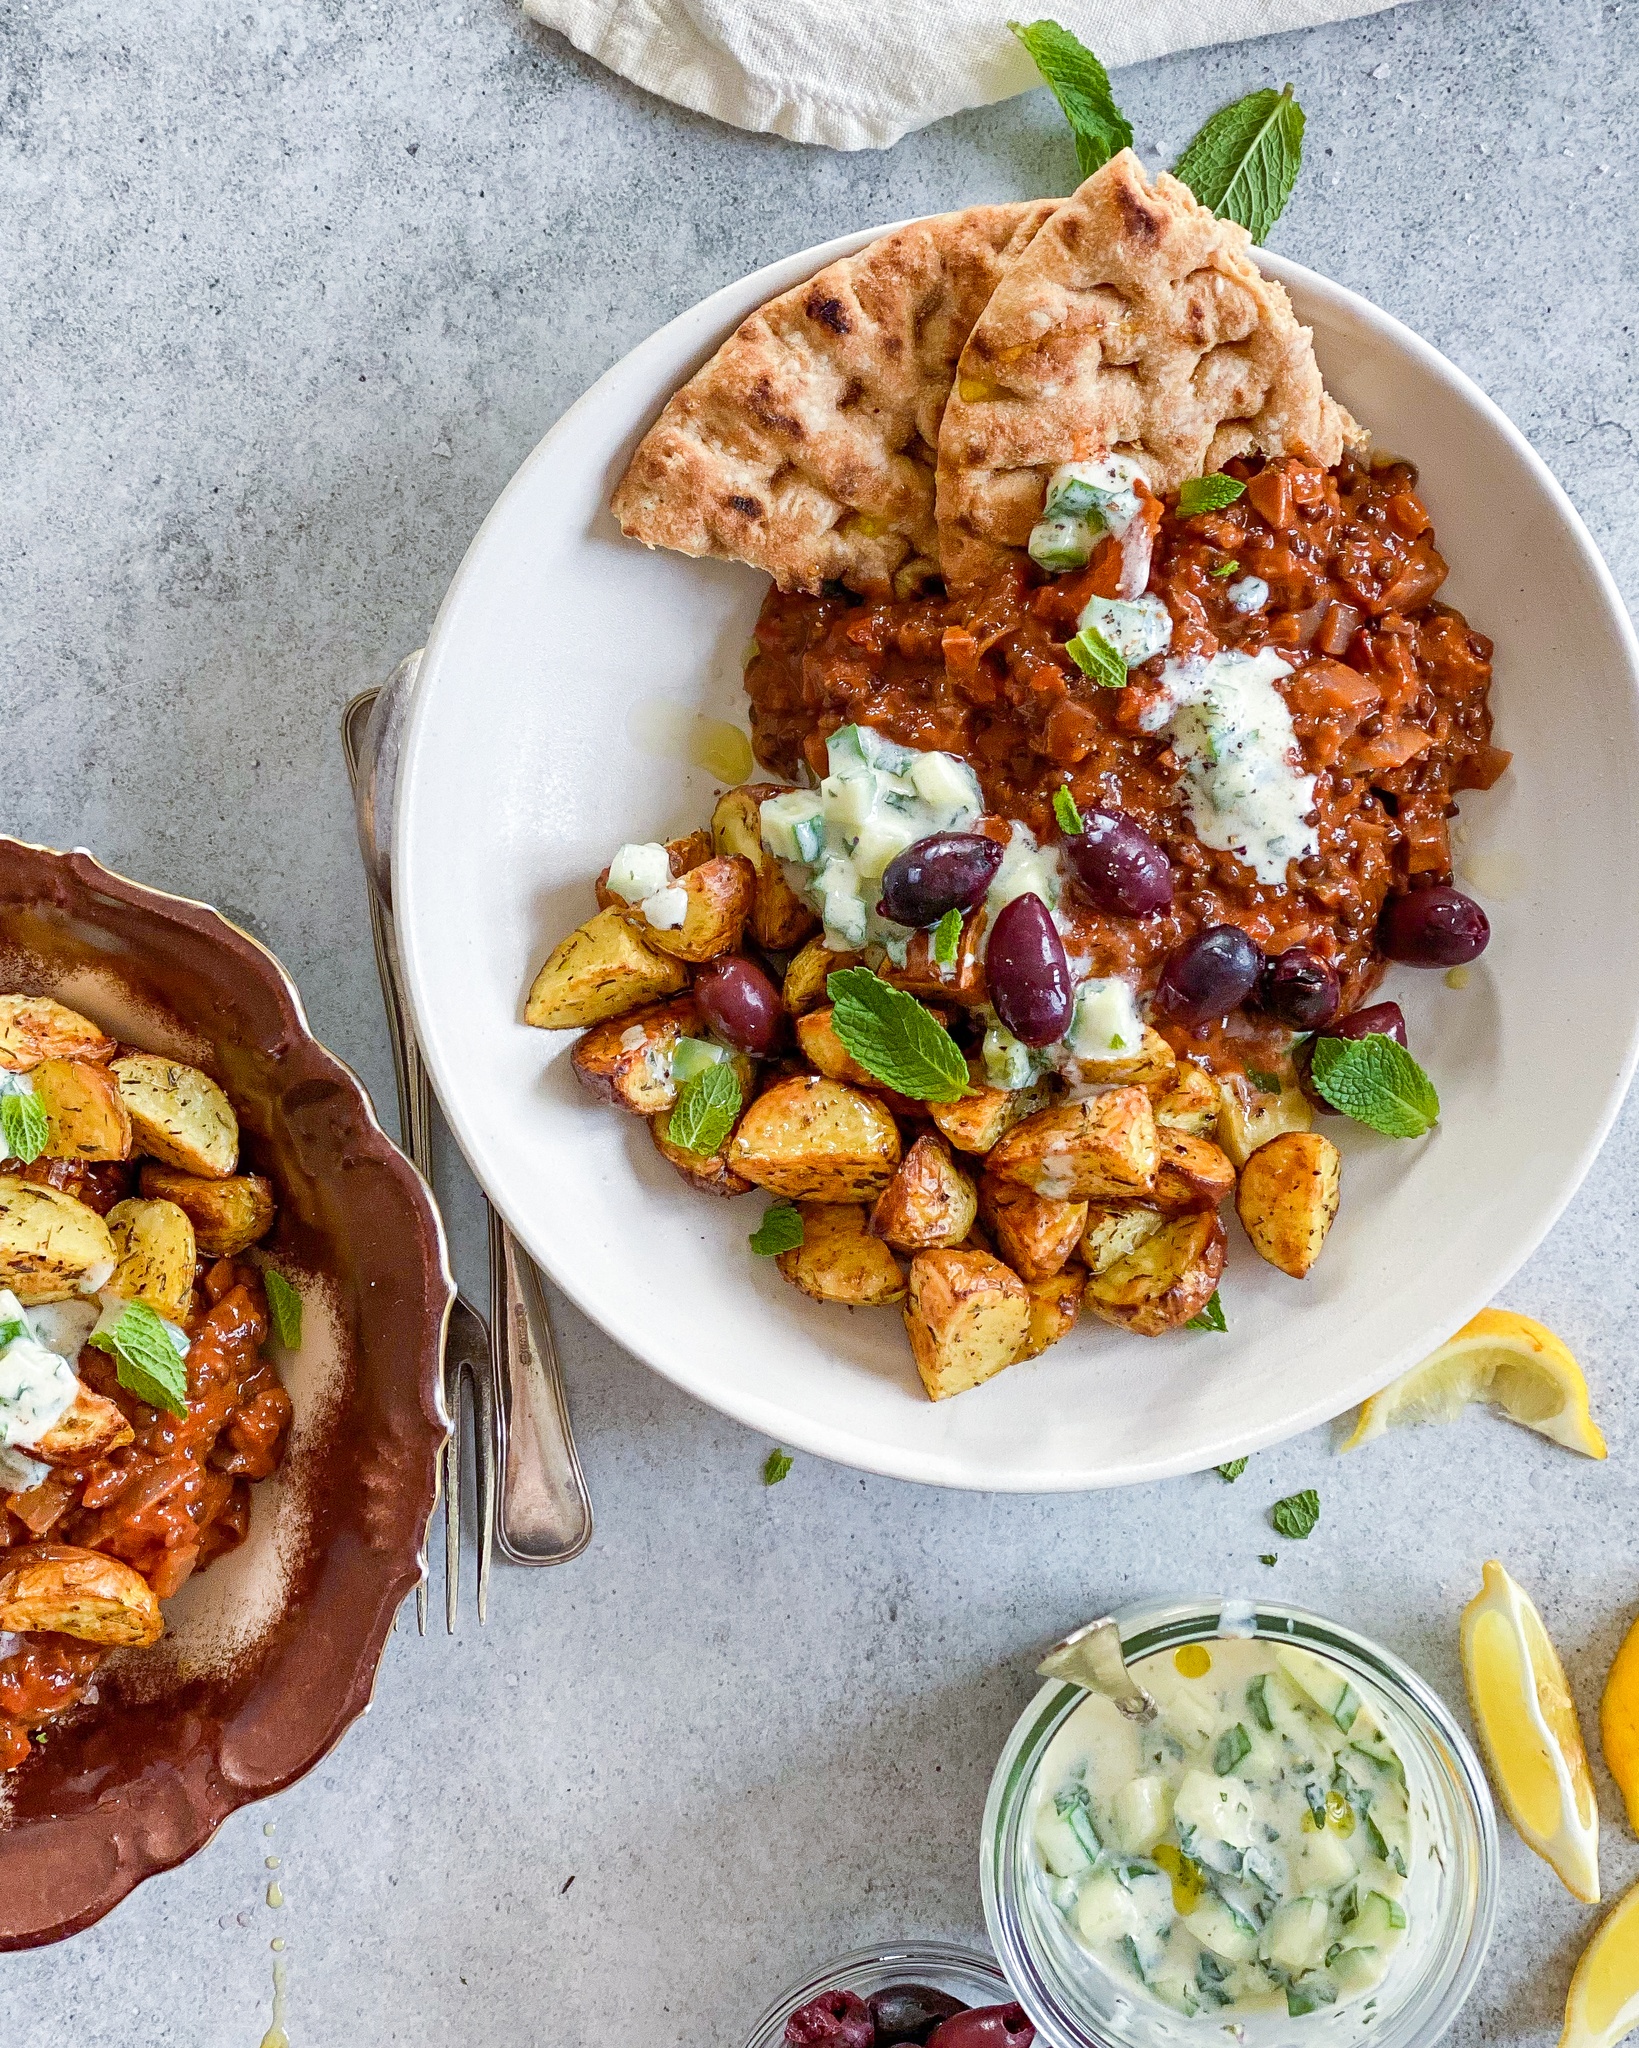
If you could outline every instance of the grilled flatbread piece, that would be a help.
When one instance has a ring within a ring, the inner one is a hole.
[[[1248,453],[1303,453],[1330,467],[1360,430],[1324,392],[1309,331],[1298,324],[1283,288],[1257,270],[1246,230],[1201,206],[1184,184],[1163,173],[1150,186],[1137,157],[1128,149],[1106,163],[1060,206],[1006,272],[968,338],[941,430],[938,469],[940,552],[946,579],[956,589],[986,580],[1020,554],[1043,507],[1047,479],[1057,465],[1116,451],[1139,459],[1157,493]]]
[[[871,596],[913,586],[937,566],[934,469],[942,414],[963,344],[1004,271],[1060,201],[975,207],[918,221],[837,262],[758,309],[671,400],[638,449],[611,502],[624,533],[653,546],[744,561],[771,574],[782,588],[816,591],[829,578]]]

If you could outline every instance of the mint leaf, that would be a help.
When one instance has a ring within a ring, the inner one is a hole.
[[[1052,801],[1056,820],[1063,832],[1068,835],[1081,834],[1086,827],[1068,785],[1061,785],[1054,793]]]
[[[1278,1555],[1271,1553],[1259,1554],[1259,1562],[1267,1566],[1275,1566],[1278,1562]]]
[[[288,1279],[275,1268],[263,1268],[262,1278],[269,1311],[269,1318],[273,1334],[281,1346],[292,1351],[299,1349],[301,1341],[303,1304],[301,1295]]]
[[[1422,1137],[1437,1122],[1441,1106],[1432,1082],[1409,1052],[1386,1034],[1372,1034],[1356,1041],[1324,1036],[1316,1037],[1311,1057],[1311,1077],[1317,1089],[1336,1109],[1389,1137]]]
[[[1207,571],[1211,577],[1222,579],[1232,575],[1239,569],[1240,565],[1237,559],[1231,559]]]
[[[962,913],[954,907],[944,913],[934,931],[932,942],[932,953],[935,964],[942,969],[954,968],[958,955],[963,927]]]
[[[1065,651],[1081,670],[1102,687],[1117,688],[1124,687],[1128,679],[1127,665],[1123,657],[1095,628],[1083,627],[1066,645]]]
[[[742,1093],[737,1073],[728,1061],[711,1064],[692,1076],[681,1088],[667,1128],[668,1140],[686,1151],[707,1157],[717,1152],[733,1128],[741,1107]]]
[[[790,1202],[774,1202],[765,1212],[757,1230],[750,1234],[748,1241],[751,1249],[756,1255],[772,1257],[801,1246],[804,1240],[804,1225],[800,1212]]]
[[[27,1164],[35,1160],[44,1150],[49,1138],[49,1125],[44,1109],[32,1092],[8,1092],[0,1096],[0,1137],[4,1146],[4,1156]]]
[[[913,996],[884,982],[867,968],[857,967],[830,973],[826,990],[833,1006],[832,1029],[846,1051],[875,1077],[902,1094],[921,1101],[952,1102],[960,1099],[970,1082],[966,1061],[951,1035]]]
[[[1269,87],[1253,92],[1211,117],[1175,164],[1174,173],[1212,211],[1245,227],[1255,242],[1262,242],[1284,208],[1301,164],[1305,118],[1288,85],[1281,93]]]
[[[1244,1473],[1248,1464],[1248,1458],[1244,1456],[1218,1465],[1214,1468],[1226,1482],[1232,1483]]]
[[[781,1482],[791,1471],[794,1462],[792,1456],[781,1448],[774,1448],[769,1454],[763,1468],[763,1481],[766,1486],[772,1486]]]
[[[1028,24],[1009,22],[1008,26],[1027,51],[1061,107],[1074,135],[1080,172],[1084,179],[1133,141],[1133,130],[1115,103],[1107,71],[1101,61],[1070,32],[1049,18]]]
[[[1248,1080],[1261,1092],[1275,1094],[1282,1092],[1282,1083],[1280,1075],[1248,1064],[1245,1069]]]
[[[1306,1489],[1277,1501],[1271,1510],[1271,1521],[1277,1533],[1294,1540],[1306,1539],[1318,1522],[1321,1510],[1316,1489]]]
[[[1217,1332],[1227,1332],[1227,1323],[1219,1294],[1216,1288],[1202,1312],[1186,1321],[1186,1328]]]
[[[1186,517],[1227,506],[1243,495],[1246,487],[1244,483],[1220,473],[1187,479],[1180,487],[1178,497],[1178,514]]]
[[[130,1302],[111,1329],[90,1336],[86,1341],[116,1358],[118,1383],[146,1404],[180,1417],[186,1416],[187,1369],[159,1315],[144,1302]]]

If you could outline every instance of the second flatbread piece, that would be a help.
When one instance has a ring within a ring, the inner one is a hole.
[[[1004,275],[969,336],[941,428],[938,471],[939,554],[953,589],[984,582],[1021,554],[1043,507],[1047,479],[1058,464],[1115,452],[1137,457],[1157,493],[1245,454],[1302,453],[1330,467],[1360,430],[1324,391],[1309,331],[1299,325],[1282,286],[1258,272],[1246,230],[1202,207],[1185,185],[1163,173],[1151,185],[1130,149],[1107,162],[1058,208]]]

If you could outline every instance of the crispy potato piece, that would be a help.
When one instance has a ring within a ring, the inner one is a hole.
[[[1172,1084],[1160,1090],[1150,1087],[1157,1125],[1182,1130],[1195,1137],[1210,1137],[1216,1129],[1220,1106],[1218,1086],[1209,1074],[1187,1060],[1178,1062]]]
[[[105,1061],[113,1056],[117,1044],[89,1020],[49,997],[20,994],[0,994],[0,1068],[12,1071],[29,1071],[45,1059]]]
[[[1237,1209],[1248,1236],[1260,1256],[1290,1276],[1301,1279],[1313,1268],[1339,1207],[1341,1156],[1335,1145],[1321,1133],[1287,1131],[1255,1150],[1243,1168],[1237,1198]]]
[[[546,1030],[593,1026],[687,987],[688,975],[682,963],[650,948],[619,909],[602,910],[560,941],[533,979],[523,1014],[526,1023]]]
[[[135,1148],[183,1171],[218,1180],[232,1175],[238,1159],[239,1133],[236,1115],[226,1094],[215,1081],[195,1067],[156,1055],[135,1054],[116,1060],[112,1069],[132,1123]]]
[[[737,948],[754,900],[756,873],[751,863],[737,856],[716,856],[676,877],[673,885],[687,897],[682,923],[673,929],[662,929],[648,923],[639,904],[619,907],[618,913],[639,932],[645,944],[667,955],[696,964]]]
[[[198,1255],[212,1259],[236,1255],[266,1235],[276,1216],[276,1199],[272,1182],[258,1174],[238,1174],[218,1181],[188,1174],[151,1160],[141,1166],[140,1193],[149,1200],[174,1203],[184,1211],[193,1227]]]
[[[1136,1206],[1120,1208],[1091,1205],[1079,1248],[1082,1259],[1093,1274],[1102,1274],[1159,1231],[1167,1220],[1158,1210]]]
[[[677,1092],[671,1073],[671,1056],[681,1037],[705,1035],[699,1013],[691,995],[684,996],[637,1010],[592,1027],[575,1043],[570,1060],[576,1077],[596,1099],[640,1115],[655,1116],[676,1106]]]
[[[954,1164],[948,1143],[935,1133],[923,1133],[910,1146],[889,1184],[874,1206],[869,1225],[871,1232],[899,1250],[911,1252],[957,1246],[968,1236],[977,1212],[977,1195],[971,1179]]]
[[[1021,1358],[1035,1358],[1069,1332],[1078,1319],[1088,1276],[1080,1268],[1068,1268],[1050,1277],[1025,1283],[1030,1303],[1029,1324],[1026,1345]]]
[[[28,1164],[13,1164],[13,1177],[34,1185],[49,1187],[74,1197],[101,1216],[133,1191],[135,1161],[98,1161],[59,1159],[44,1154]]]
[[[777,1256],[776,1263],[785,1279],[816,1300],[852,1306],[883,1306],[904,1300],[907,1286],[899,1266],[885,1244],[867,1229],[867,1213],[863,1204],[806,1204],[801,1206],[804,1234],[803,1244]]]
[[[863,964],[865,956],[861,953],[830,950],[822,935],[817,935],[802,946],[787,965],[782,991],[782,1000],[787,1013],[796,1016],[827,1001],[827,979],[830,973]]]
[[[158,1640],[164,1626],[159,1603],[148,1583],[131,1566],[105,1553],[63,1545],[39,1544],[0,1553],[0,1630],[24,1633],[50,1630],[97,1644],[147,1646]]]
[[[171,1321],[183,1322],[191,1302],[197,1253],[195,1233],[191,1219],[179,1205],[169,1200],[133,1198],[117,1204],[105,1218],[116,1248],[117,1265],[108,1286],[126,1299],[140,1299]]]
[[[982,1059],[976,1056],[968,1060],[971,1092],[955,1103],[927,1105],[928,1114],[957,1150],[987,1155],[1009,1130],[1042,1108],[1049,1101],[1050,1087],[1047,1077],[1040,1077],[1022,1089],[1009,1091],[990,1086]]]
[[[1002,1262],[983,1251],[950,1249],[919,1252],[912,1260],[904,1317],[917,1367],[930,1399],[941,1400],[977,1385],[1020,1359],[1029,1338],[1030,1302],[1023,1282]]]
[[[820,927],[819,917],[789,885],[778,858],[762,844],[759,807],[764,800],[779,795],[786,786],[767,782],[747,784],[724,792],[714,809],[711,822],[711,840],[717,854],[738,856],[750,861],[755,871],[755,889],[749,923],[755,940],[765,949],[784,952],[796,948]]]
[[[131,1154],[133,1125],[110,1067],[93,1061],[50,1058],[41,1062],[31,1073],[32,1090],[48,1121],[45,1157],[121,1161]]]
[[[1096,1097],[1039,1111],[1007,1132],[989,1156],[988,1169],[995,1177],[1057,1200],[1105,1200],[1148,1196],[1155,1183],[1159,1150],[1152,1105],[1143,1087],[1123,1086]]]
[[[1216,1211],[1204,1210],[1169,1219],[1133,1251],[1088,1280],[1084,1303],[1101,1319],[1143,1336],[1156,1336],[1184,1324],[1204,1308],[1216,1287],[1227,1257],[1227,1236]]]
[[[670,873],[674,879],[711,858],[713,850],[710,832],[702,829],[665,843]],[[595,897],[599,910],[613,908],[624,911],[631,907],[625,899],[614,894],[608,887],[609,866],[605,865],[596,878],[594,885]]]
[[[1001,1257],[1027,1284],[1051,1279],[1063,1269],[1082,1236],[1088,1215],[1087,1201],[1060,1201],[1037,1195],[1026,1188],[999,1180],[988,1169],[981,1179],[979,1190],[981,1211]]]
[[[671,1111],[668,1110],[650,1119],[650,1131],[655,1148],[688,1185],[703,1193],[728,1198],[751,1192],[753,1183],[734,1171],[729,1163],[727,1143],[715,1153],[707,1155],[690,1152],[669,1142]]]
[[[834,1202],[873,1200],[885,1189],[902,1156],[898,1127],[882,1103],[869,1094],[821,1076],[796,1076],[775,1083],[754,1101],[742,1117],[728,1147],[729,1166],[743,1178],[795,1200]]]
[[[19,1446],[24,1455],[51,1466],[67,1466],[86,1462],[134,1440],[134,1430],[116,1403],[96,1393],[80,1381],[73,1404],[59,1416],[45,1436],[33,1445]]]
[[[833,1024],[834,1007],[827,1002],[819,1008],[806,1011],[796,1018],[795,1033],[800,1049],[811,1065],[824,1075],[873,1092],[891,1104],[896,1114],[911,1117],[925,1115],[930,1105],[910,1099],[890,1088],[851,1056],[836,1035]]]
[[[949,969],[941,968],[933,958],[933,933],[918,930],[909,942],[903,968],[886,959],[878,967],[879,976],[893,986],[924,999],[943,1000],[971,1007],[987,1001],[987,985],[978,946],[985,921],[981,913],[972,913],[965,919],[955,961]]]
[[[0,1287],[9,1287],[26,1306],[73,1297],[85,1275],[100,1267],[110,1273],[116,1261],[115,1243],[103,1218],[70,1195],[11,1176],[0,1176]]]
[[[1215,1207],[1235,1191],[1236,1172],[1227,1155],[1209,1139],[1196,1137],[1174,1127],[1157,1126],[1157,1169],[1154,1188],[1147,1199],[1166,1212]]]
[[[1100,1059],[1085,1058],[1071,1061],[1065,1069],[1066,1078],[1073,1084],[1114,1086],[1136,1084],[1152,1092],[1169,1090],[1175,1083],[1179,1064],[1171,1046],[1153,1027],[1146,1025],[1139,1045],[1133,1052]]]
[[[1237,1075],[1220,1077],[1218,1084],[1220,1102],[1216,1140],[1238,1169],[1244,1167],[1254,1151],[1284,1132],[1308,1132],[1312,1123],[1311,1106],[1295,1083],[1285,1084],[1278,1095],[1261,1092]]]

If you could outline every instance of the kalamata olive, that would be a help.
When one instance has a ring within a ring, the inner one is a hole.
[[[1373,1035],[1385,1035],[1404,1047],[1408,1045],[1405,1021],[1399,1005],[1393,1002],[1384,1002],[1357,1010],[1329,1025],[1321,1036],[1358,1040]],[[1310,1039],[1299,1048],[1293,1061],[1300,1089],[1311,1104],[1325,1114],[1341,1114],[1320,1093],[1312,1082],[1311,1069],[1315,1039]]]
[[[1029,2048],[1035,2037],[1034,2025],[1017,2003],[969,2009],[943,2022],[929,2038],[928,2048]]]
[[[1172,867],[1164,851],[1134,821],[1118,813],[1090,810],[1083,813],[1084,832],[1063,839],[1063,855],[1080,887],[1098,909],[1107,913],[1141,916],[1169,907],[1173,899]]]
[[[1232,924],[1205,928],[1174,951],[1166,961],[1157,990],[1157,1003],[1172,1017],[1187,1025],[1201,1024],[1223,1016],[1243,1002],[1256,985],[1263,962],[1262,952],[1246,933]]]
[[[891,860],[882,877],[879,914],[899,924],[922,929],[936,924],[952,908],[968,912],[982,900],[1003,860],[1001,843],[977,833],[945,832],[924,837]]]
[[[855,1993],[837,1987],[825,1992],[790,2014],[785,2022],[784,2039],[790,2048],[855,2048],[874,2048],[876,2038],[874,2025],[868,2008]]]
[[[961,2001],[948,1994],[923,1985],[905,1984],[890,1986],[873,1995],[867,2003],[875,2026],[877,2048],[895,2048],[895,2044],[923,2044],[942,2021],[967,2009]]]
[[[1023,1045],[1042,1046],[1061,1039],[1070,1021],[1075,993],[1064,947],[1047,905],[1033,891],[1015,898],[1000,911],[991,932],[986,957],[986,976],[991,1004],[1004,1025]]]
[[[1339,980],[1331,965],[1307,947],[1297,945],[1266,961],[1258,982],[1257,1001],[1260,1008],[1293,1030],[1310,1031],[1325,1028],[1336,1014],[1340,998]]]
[[[697,1005],[709,1028],[726,1044],[758,1057],[772,1056],[782,1041],[785,1019],[780,995],[764,971],[744,956],[726,954],[709,961],[697,970],[692,992]]]
[[[1472,961],[1484,951],[1490,939],[1489,921],[1480,905],[1465,893],[1444,884],[1388,899],[1378,926],[1378,944],[1386,957],[1404,964],[1444,969]]]

